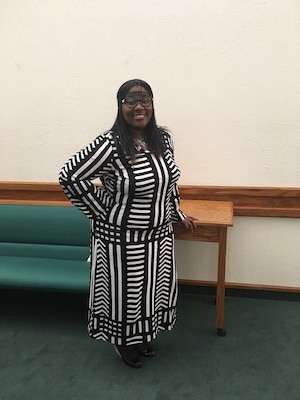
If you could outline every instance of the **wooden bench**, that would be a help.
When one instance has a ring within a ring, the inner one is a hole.
[[[185,231],[182,227],[175,225],[175,239],[180,240],[214,242],[218,243],[218,267],[216,297],[216,322],[217,334],[220,336],[226,336],[226,331],[224,328],[224,312],[225,290],[226,251],[227,239],[227,227],[233,226],[233,202],[193,200],[181,200],[181,207],[182,211],[196,219],[196,229],[193,233]]]

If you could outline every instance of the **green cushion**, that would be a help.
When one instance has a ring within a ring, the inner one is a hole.
[[[22,288],[84,291],[88,290],[90,264],[86,261],[89,255],[90,231],[90,221],[73,206],[45,206],[23,205],[0,205],[0,286]]]
[[[0,287],[10,287],[12,286],[21,288],[67,290],[78,291],[87,291],[89,286],[89,274],[90,270],[89,265],[86,261],[66,260],[49,259],[41,258],[18,257],[0,256]]]
[[[0,204],[0,242],[27,243],[54,244],[81,246],[88,246],[90,239],[90,222],[83,214],[74,207],[70,206],[47,206],[25,205],[8,205]]]
[[[8,243],[0,242],[0,256],[28,257],[46,258],[57,259],[62,259],[79,260],[86,261],[89,256],[90,252],[88,246],[80,246],[58,245],[37,244],[25,243]]]

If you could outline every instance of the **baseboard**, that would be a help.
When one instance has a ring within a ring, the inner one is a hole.
[[[269,285],[261,285],[237,283],[225,283],[225,297],[242,297],[249,298],[268,299],[279,300],[300,301],[300,287],[273,286]],[[182,293],[204,295],[210,295],[214,296],[216,293],[216,282],[206,281],[200,281],[179,279],[179,292]]]
[[[55,303],[58,301],[59,304],[66,303],[68,300],[81,299],[83,305],[87,302],[88,292],[57,291],[24,289],[8,288],[0,288],[1,304],[11,304],[12,301],[16,301],[18,305],[24,302],[19,299],[36,299],[32,302],[41,302],[41,300],[49,299],[50,303]],[[226,298],[230,297],[251,298],[267,300],[300,301],[300,292],[292,292],[288,291],[249,289],[233,288],[227,287],[225,291],[225,307],[226,305]],[[179,281],[179,298],[181,294],[188,294],[200,296],[203,295],[215,297],[216,293],[216,286],[194,285],[184,284]]]

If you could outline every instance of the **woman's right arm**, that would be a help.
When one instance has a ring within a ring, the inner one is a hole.
[[[111,170],[113,149],[111,142],[107,136],[103,135],[98,137],[93,141],[70,158],[64,165],[60,171],[59,176],[59,182],[68,198],[72,203],[75,206],[89,218],[96,218],[105,212],[105,204],[103,204],[103,189],[91,182]]]

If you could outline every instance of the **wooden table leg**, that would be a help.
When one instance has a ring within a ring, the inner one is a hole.
[[[219,227],[219,241],[218,264],[218,277],[217,281],[216,304],[216,322],[217,334],[220,336],[226,336],[226,331],[224,328],[224,311],[225,289],[225,274],[226,256],[227,234],[227,227]]]

